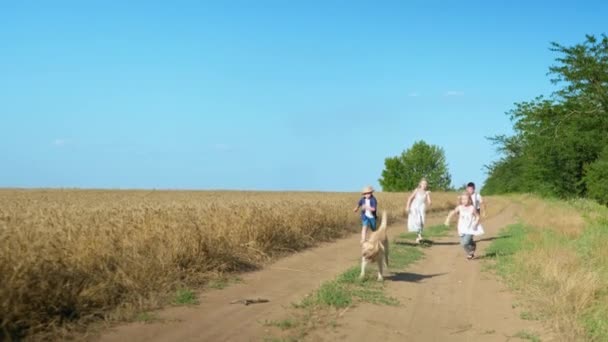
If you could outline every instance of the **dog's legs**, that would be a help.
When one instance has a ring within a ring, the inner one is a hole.
[[[365,275],[365,270],[367,263],[367,259],[364,257],[362,257],[361,265],[361,269],[360,278],[363,279]]]
[[[379,256],[377,260],[378,268],[378,276],[377,280],[379,281],[383,281],[384,280],[383,278],[384,262],[384,256],[382,255],[383,256]]]
[[[388,268],[389,264],[389,243],[387,242],[384,249],[385,249],[384,253],[385,267]]]

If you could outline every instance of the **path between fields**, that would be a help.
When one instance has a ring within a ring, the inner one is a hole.
[[[514,307],[516,300],[494,276],[482,270],[482,260],[466,261],[455,233],[436,241],[432,247],[425,249],[426,258],[402,270],[394,270],[387,287],[388,294],[398,299],[402,305],[390,306],[363,304],[349,310],[339,319],[337,327],[312,331],[305,340],[316,341],[499,341],[518,340],[512,336],[523,331],[542,332],[539,322],[521,320],[520,309]],[[98,341],[261,341],[269,335],[269,328],[262,323],[268,320],[280,320],[286,318],[292,303],[298,302],[322,283],[331,279],[358,262],[359,244],[357,235],[287,257],[259,271],[245,274],[242,282],[224,289],[203,292],[200,297],[201,305],[169,308],[159,312],[160,322],[128,324],[116,327],[102,334]],[[479,256],[501,228],[515,221],[515,211],[511,205],[485,220],[486,233],[478,244]],[[270,299],[269,303],[251,305],[229,304],[232,300],[258,297]],[[389,226],[389,231],[393,237],[403,231],[403,224]],[[429,224],[440,223],[443,217],[431,217]]]

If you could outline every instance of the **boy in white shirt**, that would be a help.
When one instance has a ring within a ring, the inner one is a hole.
[[[473,205],[475,208],[478,214],[482,216],[482,217],[486,217],[486,209],[485,204],[482,197],[479,193],[476,192],[476,187],[474,183],[470,181],[467,185],[467,192],[471,197]]]

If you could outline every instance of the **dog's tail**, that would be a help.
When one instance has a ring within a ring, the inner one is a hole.
[[[389,242],[388,244],[386,229],[387,231],[387,213],[384,209],[382,212],[381,223],[379,229],[379,230],[383,236],[383,240],[387,241],[385,245],[383,246],[384,250],[384,260],[383,260],[386,267],[388,267],[389,263]]]
[[[387,227],[387,213],[386,211],[382,211],[381,216],[381,223],[379,227],[378,231],[386,231]]]

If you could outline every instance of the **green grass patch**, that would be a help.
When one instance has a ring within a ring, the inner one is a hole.
[[[498,236],[485,250],[485,258],[494,261],[493,263],[485,263],[483,269],[486,270],[494,270],[508,282],[511,286],[515,286],[511,279],[519,270],[514,262],[513,258],[516,253],[526,248],[526,235],[530,228],[527,227],[522,224],[516,224],[505,227]]]
[[[271,337],[267,337],[262,340],[265,342],[297,342],[298,340],[299,339],[291,337],[285,338],[279,338]]]
[[[537,334],[527,331],[523,330],[518,332],[513,336],[513,337],[534,342],[541,342],[541,340],[538,336]]]
[[[608,336],[608,305],[607,301],[608,295],[604,294],[597,297],[604,299],[599,301],[589,308],[582,318],[582,323],[588,336],[591,341],[605,341]]]
[[[541,318],[541,316],[539,314],[527,311],[525,311],[520,313],[520,318],[524,320],[535,321],[540,320]]]
[[[143,312],[136,315],[135,320],[136,322],[149,323],[153,322],[158,320],[158,318],[154,313],[148,312]]]
[[[437,225],[429,227],[424,229],[422,234],[424,239],[437,238],[447,236],[448,234],[453,228],[440,224],[442,225]],[[407,233],[403,233],[399,235],[400,238],[405,239],[409,239],[413,240],[417,238],[417,233],[413,232],[409,232]]]
[[[242,278],[241,278],[237,276],[221,276],[217,278],[210,280],[206,285],[207,288],[218,289],[223,289],[233,284],[242,282]]]
[[[486,250],[486,256],[491,257],[495,257],[499,259],[508,258],[524,248],[524,244],[527,232],[529,228],[526,227],[522,224],[514,224],[507,227],[500,232],[498,236],[490,245]]]
[[[608,221],[602,221],[606,216],[597,214],[606,210],[602,209],[587,216],[597,215],[579,236],[568,236],[547,228],[541,230],[520,224],[511,225],[503,229],[499,235],[486,250],[486,257],[491,261],[487,264],[514,289],[520,293],[521,301],[512,308],[520,307],[527,309],[519,314],[523,320],[547,320],[551,322],[578,322],[584,331],[579,334],[569,330],[572,334],[584,335],[586,340],[597,341],[608,341],[608,289],[595,292],[595,300],[587,308],[574,310],[575,303],[571,303],[572,308],[568,309],[563,300],[557,304],[550,299],[539,302],[534,298],[527,298],[528,287],[536,288],[536,296],[543,295],[538,293],[539,289],[547,294],[547,298],[558,291],[567,291],[566,277],[559,277],[553,273],[543,276],[544,265],[528,258],[535,251],[543,250],[574,263],[577,257],[580,264],[578,269],[598,275],[602,284],[608,284],[608,253],[603,252],[608,242]],[[581,211],[589,211],[589,203],[578,201],[574,205],[581,205]],[[528,337],[524,339],[538,341],[537,336]],[[561,329],[559,324],[553,326]],[[564,333],[560,329],[557,333]],[[580,283],[581,289],[585,286]]]
[[[272,321],[266,321],[263,325],[270,326],[274,326],[282,330],[286,330],[291,329],[297,326],[298,325],[298,321],[294,319],[282,319],[284,320]]]
[[[173,299],[173,304],[178,305],[193,305],[198,304],[198,300],[195,292],[189,289],[178,289],[175,294],[174,301]]]
[[[301,340],[310,330],[320,326],[333,328],[337,326],[336,313],[345,312],[349,308],[358,304],[367,303],[382,305],[399,305],[398,299],[387,296],[385,290],[386,282],[377,281],[377,269],[376,263],[369,263],[365,277],[360,280],[360,265],[353,266],[332,280],[324,283],[316,290],[307,296],[300,302],[293,305],[297,309],[296,318],[274,322],[269,322],[265,325],[274,326],[282,330],[297,328],[288,339]],[[392,241],[389,250],[389,270],[401,270],[412,263],[422,258],[424,254],[421,249],[416,246],[405,244],[401,244],[397,241]],[[440,236],[444,230],[439,228],[430,229],[434,236]],[[390,282],[390,277],[385,280]]]
[[[360,267],[353,267],[337,277],[337,279],[324,283],[314,292],[305,298],[296,306],[302,308],[309,308],[318,306],[331,307],[338,309],[345,308],[352,305],[357,302],[363,302],[376,304],[397,305],[398,301],[392,297],[387,297],[384,291],[384,284],[376,280],[376,272],[370,266],[364,279],[359,279]]]
[[[389,258],[389,269],[397,270],[402,269],[415,262],[423,258],[424,254],[419,248],[409,246],[405,246],[394,243],[390,245]]]
[[[377,273],[376,264],[371,262],[366,271],[366,276],[362,279],[359,278],[360,272],[360,266],[355,266],[350,268],[339,276],[334,280],[324,283],[314,292],[302,300],[303,301],[295,306],[303,308],[317,306],[323,306],[337,308],[345,308],[359,302],[389,305],[397,305],[398,301],[392,297],[387,297],[384,291],[384,283],[376,280]],[[423,252],[418,249],[411,246],[401,245],[397,243],[391,243],[389,250],[389,269],[401,269],[423,257]]]

